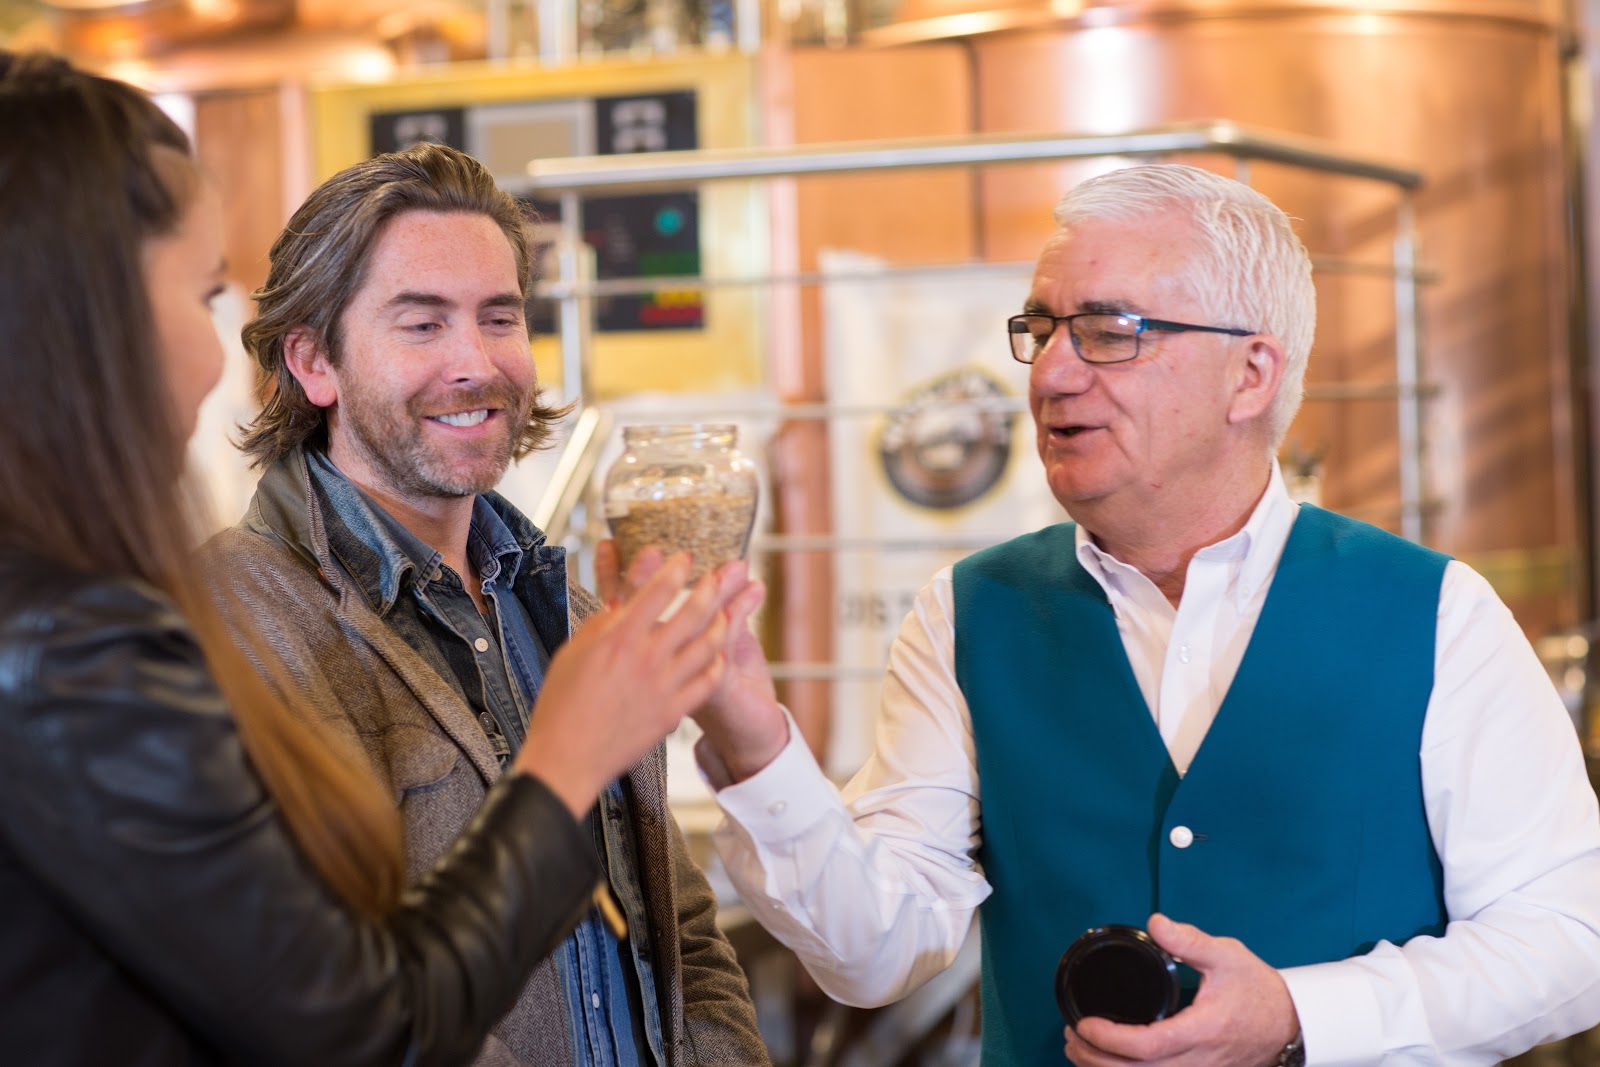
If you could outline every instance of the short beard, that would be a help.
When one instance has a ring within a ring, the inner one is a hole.
[[[530,416],[534,398],[531,389],[518,394],[507,386],[496,385],[451,392],[443,396],[408,400],[404,418],[395,418],[375,404],[369,405],[361,389],[347,394],[341,407],[353,441],[361,450],[373,470],[398,494],[407,498],[462,498],[492,490],[502,479],[512,460],[514,448]],[[496,408],[506,423],[506,434],[486,443],[462,463],[459,452],[455,460],[424,442],[421,424],[425,412],[473,410],[479,408]]]

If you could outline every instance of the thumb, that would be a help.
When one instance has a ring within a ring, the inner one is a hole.
[[[1148,932],[1156,943],[1183,962],[1198,971],[1204,971],[1218,962],[1218,939],[1210,936],[1191,924],[1177,922],[1160,913],[1151,914],[1147,926]]]
[[[730,632],[737,632],[746,627],[751,617],[764,600],[766,590],[764,584],[758,580],[752,580],[736,595],[727,608]]]

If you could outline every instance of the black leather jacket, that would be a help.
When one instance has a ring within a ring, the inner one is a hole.
[[[52,564],[11,554],[0,561],[0,1061],[29,1066],[237,1064],[343,1065],[469,1063],[488,1030],[508,1008],[535,963],[556,946],[586,909],[600,869],[587,835],[542,783],[520,774],[495,785],[474,822],[382,927],[352,917],[304,864],[241,749],[237,733],[188,627],[165,598],[142,584],[67,574]]]

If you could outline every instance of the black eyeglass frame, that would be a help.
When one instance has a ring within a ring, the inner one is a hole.
[[[1074,354],[1081,360],[1092,365],[1113,365],[1131,361],[1139,356],[1139,338],[1146,332],[1206,332],[1240,337],[1251,336],[1260,331],[1185,323],[1148,317],[1131,313],[1109,312],[1084,312],[1062,316],[1039,313],[1026,313],[1010,316],[1007,321],[1008,345],[1014,360],[1029,366],[1036,360],[1023,358],[1010,338],[1021,335],[1032,337],[1033,331],[1023,328],[1027,319],[1049,319],[1053,322],[1050,338],[1065,323]],[[1135,325],[1133,353],[1125,358],[1113,360],[1092,360],[1084,356],[1072,324],[1074,320],[1091,317],[1123,319]]]

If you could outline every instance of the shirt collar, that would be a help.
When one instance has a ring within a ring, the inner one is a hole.
[[[468,557],[484,581],[497,581],[509,588],[516,580],[523,562],[524,552],[516,534],[486,496],[480,495],[475,499],[468,540]]]
[[[329,550],[349,574],[377,613],[385,616],[408,587],[428,584],[441,578],[443,553],[422,541],[344,474],[321,451],[307,449],[306,462],[312,489],[322,500]],[[524,552],[544,542],[544,534],[493,492],[476,496],[470,523],[467,551],[470,562],[484,580],[498,580],[509,588],[523,568]]]
[[[1241,563],[1239,573],[1233,585],[1233,595],[1238,603],[1245,603],[1272,577],[1299,509],[1288,494],[1278,462],[1274,457],[1267,486],[1243,528],[1229,537],[1200,549],[1195,558],[1208,561]],[[1104,588],[1121,587],[1117,572],[1128,566],[1096,545],[1088,531],[1079,523],[1075,532],[1075,550],[1080,563]]]
[[[329,551],[341,564],[378,614],[386,615],[409,583],[415,579],[430,580],[439,569],[443,554],[420,540],[344,474],[319,450],[307,449],[306,464],[312,491],[321,498]]]

